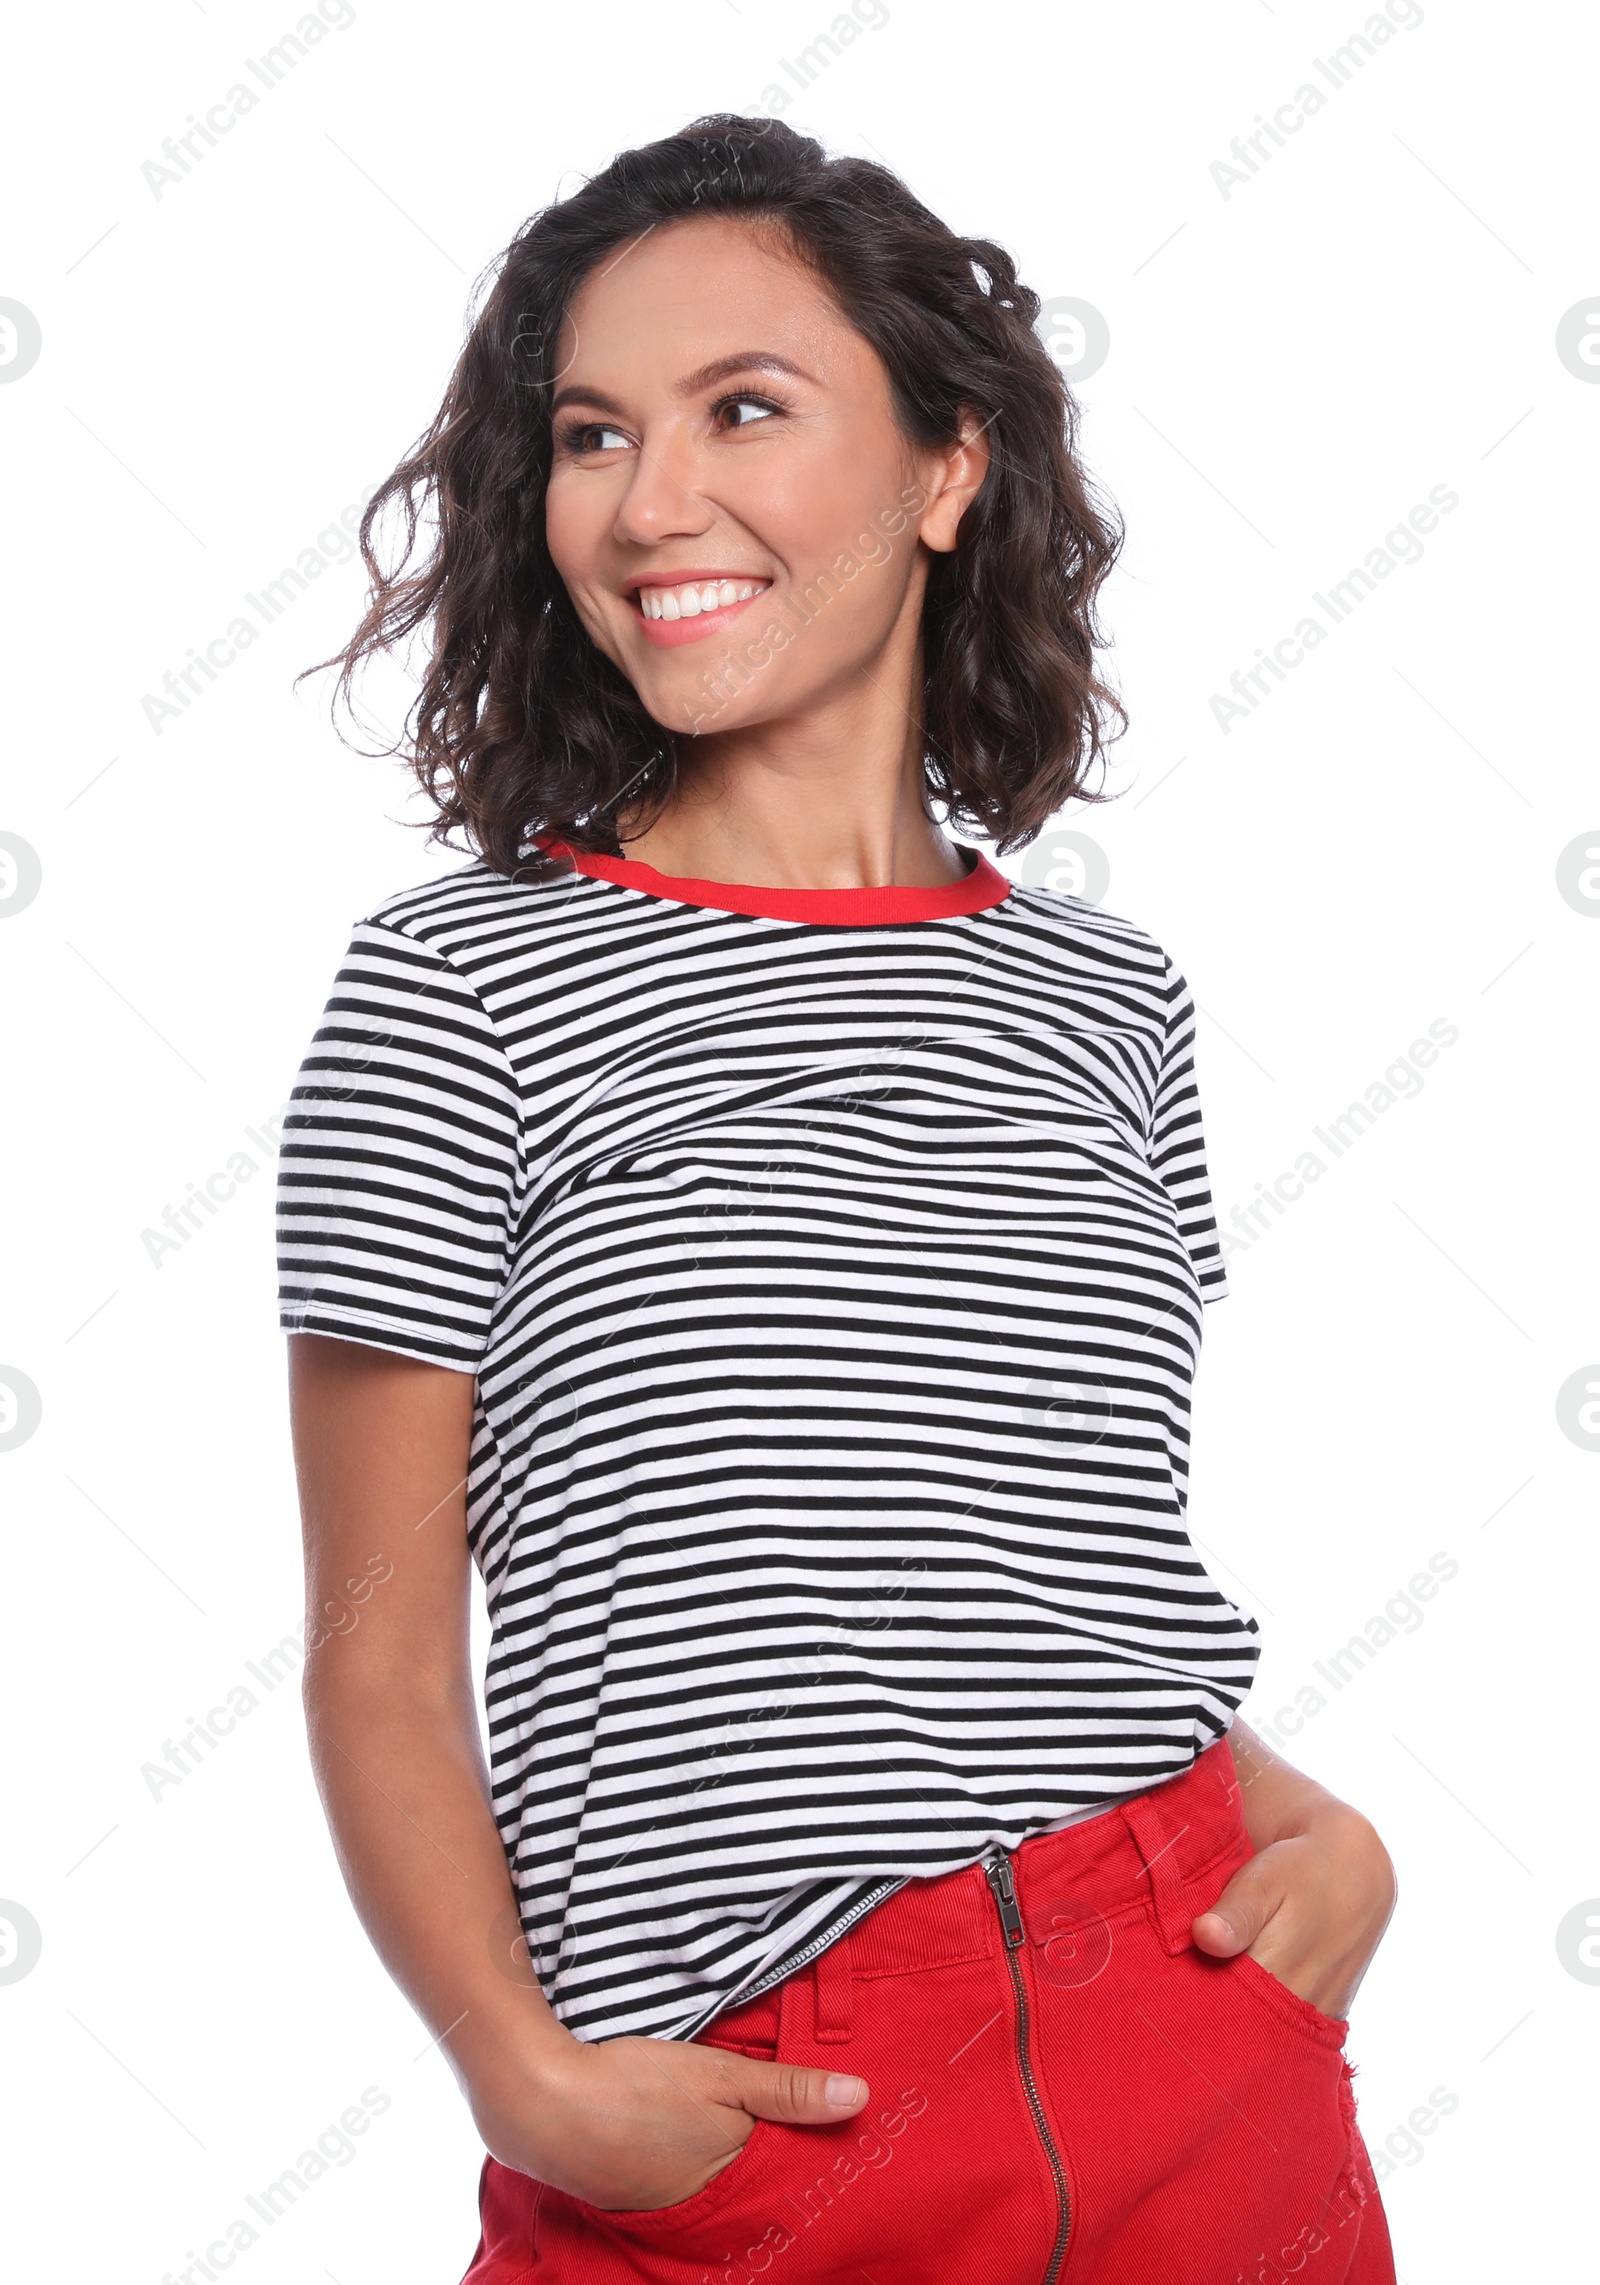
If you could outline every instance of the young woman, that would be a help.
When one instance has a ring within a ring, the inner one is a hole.
[[[1240,2277],[1376,2285],[1394,2275],[1342,2057],[1346,2010],[1393,1905],[1390,1862],[1366,1820],[1270,1755],[1235,1716],[1252,1678],[1257,1630],[1207,1574],[1185,1535],[1187,1421],[1203,1304],[1225,1290],[1195,1100],[1190,992],[1166,953],[1130,922],[1007,878],[951,826],[1017,850],[1087,784],[1117,712],[1095,669],[1095,599],[1120,537],[1076,464],[1073,411],[1006,252],[950,232],[890,174],[765,122],[716,117],[619,159],[510,246],[433,426],[372,501],[362,538],[375,589],[343,671],[425,629],[430,654],[408,748],[444,831],[464,828],[478,858],[363,919],[302,1072],[283,1146],[281,1272],[309,1574],[308,1718],[324,1800],[354,1901],[381,1955],[449,2056],[488,2149],[471,2285],[871,2279],[874,2285],[1228,2285]],[[468,1660],[468,1557],[483,1574],[493,1626],[482,1759]],[[407,526],[399,567],[382,567],[373,533],[394,502]]]

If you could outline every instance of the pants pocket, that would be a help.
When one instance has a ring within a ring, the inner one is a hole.
[[[770,2122],[758,2119],[742,2145],[697,2192],[664,2207],[649,2209],[604,2209],[565,2193],[567,2202],[595,2226],[614,2230],[656,2232],[691,2226],[714,2215],[733,2197],[738,2196],[748,2179],[761,2171],[761,2161],[773,2129]]]
[[[1342,2048],[1348,2034],[1348,2021],[1329,2016],[1294,1991],[1249,1954],[1237,1955],[1230,1964],[1244,1988],[1279,2017],[1314,2039],[1319,2045],[1335,2049]]]

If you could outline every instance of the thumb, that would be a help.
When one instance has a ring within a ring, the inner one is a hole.
[[[1233,1877],[1214,1906],[1197,1916],[1191,1927],[1197,1949],[1216,1957],[1227,1958],[1248,1950],[1282,1902],[1282,1886],[1270,1862],[1270,1848],[1249,1860]]]
[[[856,2076],[782,2064],[751,2064],[739,2077],[738,2099],[741,2106],[753,2117],[799,2125],[831,2124],[858,2112],[870,2097],[867,2083]]]

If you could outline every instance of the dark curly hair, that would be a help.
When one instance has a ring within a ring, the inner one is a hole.
[[[549,834],[579,849],[617,855],[619,817],[633,835],[659,815],[676,782],[685,736],[662,727],[582,627],[545,543],[545,490],[552,462],[551,400],[561,322],[581,284],[610,251],[661,224],[711,214],[758,224],[810,265],[886,367],[898,424],[919,449],[954,444],[965,409],[982,418],[993,457],[952,552],[935,556],[924,603],[922,721],[926,786],[954,826],[986,834],[1002,853],[1025,845],[1070,798],[1100,799],[1084,782],[1127,717],[1096,669],[1095,600],[1124,536],[1076,460],[1077,409],[1034,327],[1040,304],[999,244],[954,233],[881,164],[835,156],[775,119],[715,115],[618,157],[579,191],[528,219],[505,252],[433,423],[369,500],[359,533],[370,584],[366,613],[348,646],[320,664],[342,668],[332,697],[349,705],[354,669],[426,629],[429,663],[402,737],[377,751],[404,755],[433,803],[432,838],[444,841],[459,827],[491,866],[509,875],[544,862],[530,836]],[[380,564],[374,534],[389,508],[398,506],[405,542],[392,569]]]

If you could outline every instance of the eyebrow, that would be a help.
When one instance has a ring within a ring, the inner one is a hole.
[[[735,353],[713,361],[683,377],[676,386],[676,393],[689,398],[720,381],[742,372],[761,371],[803,380],[813,379],[804,368],[775,352],[757,350]],[[583,385],[570,385],[558,391],[551,403],[551,416],[573,402],[620,416],[623,409],[617,401],[601,390]]]

